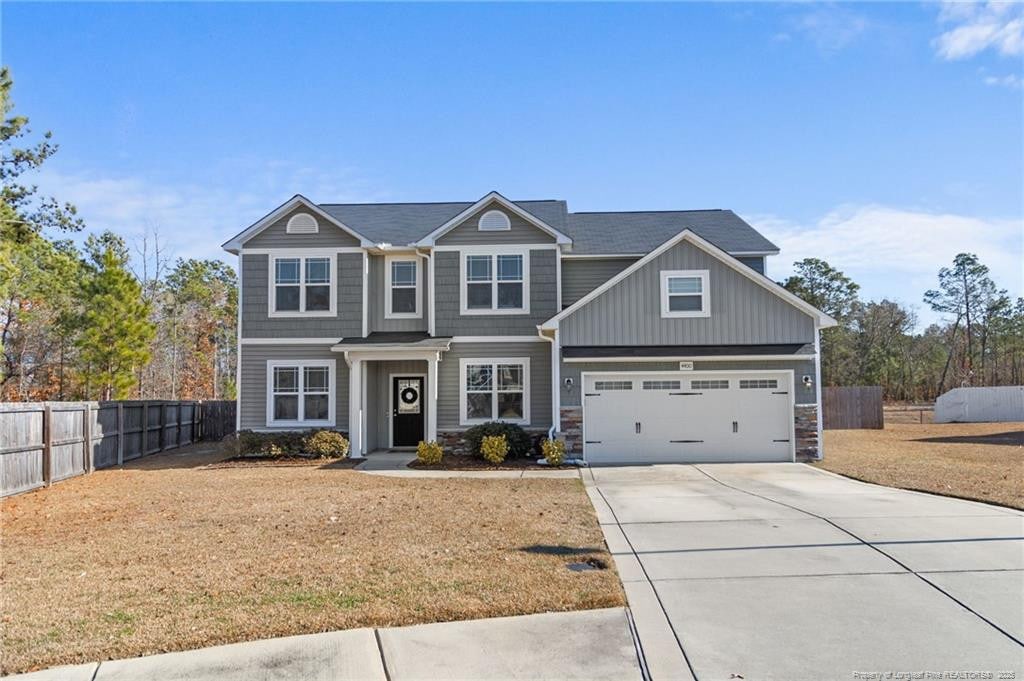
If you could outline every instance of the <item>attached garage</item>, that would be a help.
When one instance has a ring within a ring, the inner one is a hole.
[[[583,446],[584,458],[591,464],[620,463],[773,462],[794,460],[794,408],[793,371],[632,372],[583,373]]]

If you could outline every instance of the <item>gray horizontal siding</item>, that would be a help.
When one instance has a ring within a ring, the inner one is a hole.
[[[268,299],[269,255],[242,255],[242,338],[281,338],[322,337],[339,339],[343,337],[362,336],[362,253],[343,253],[338,255],[337,310],[337,317],[268,317]]]
[[[380,331],[426,331],[428,327],[428,313],[430,299],[428,278],[426,274],[426,264],[423,259],[414,256],[418,263],[421,284],[424,288],[421,292],[421,317],[414,319],[385,319],[385,297],[389,294],[386,283],[386,265],[385,257],[370,255],[369,260],[369,332]]]
[[[239,349],[240,356],[239,385],[241,424],[242,429],[266,428],[267,373],[266,361],[271,360],[288,360],[333,359],[336,365],[336,373],[332,378],[336,381],[335,396],[336,417],[335,428],[339,430],[348,431],[348,368],[341,354],[332,352],[328,346],[292,345],[284,346],[280,345],[266,346],[243,345]]]
[[[629,266],[636,262],[637,258],[597,259],[589,259],[579,260],[562,258],[562,309],[568,307]]]
[[[460,425],[459,372],[460,358],[476,358],[499,357],[513,358],[528,357],[530,361],[530,429],[548,429],[551,424],[551,346],[546,342],[526,342],[522,343],[453,343],[450,351],[443,354],[438,369],[438,431],[465,429]]]
[[[435,333],[439,336],[470,335],[537,335],[536,327],[557,313],[556,293],[557,289],[557,256],[554,249],[530,250],[530,313],[523,315],[460,315],[460,273],[459,260],[462,252],[436,252],[435,257],[436,310],[435,315]]]
[[[392,407],[391,402],[391,386],[390,375],[395,374],[415,375],[424,374],[424,396],[429,394],[426,377],[427,371],[427,362],[422,360],[394,360],[390,361],[371,361],[364,364],[366,369],[367,399],[366,411],[367,419],[367,452],[380,448],[387,448],[390,444]],[[426,405],[426,399],[422,404]],[[426,425],[426,413],[424,421]]]
[[[682,242],[663,253],[560,322],[562,345],[703,345],[801,343],[814,342],[814,322],[810,316],[734,270],[706,252],[686,242]],[[709,270],[710,318],[661,318],[660,272],[664,270]]]
[[[561,406],[580,406],[582,387],[581,374],[603,372],[678,372],[679,368],[678,362],[604,362],[567,363],[562,361],[560,377],[562,378],[560,402]],[[695,361],[693,371],[736,370],[762,371],[767,370],[790,370],[794,371],[795,399],[796,404],[812,404],[816,402],[816,392],[813,385],[809,388],[803,385],[801,379],[803,375],[815,376],[813,359],[802,361],[771,361],[767,362],[745,361]],[[574,384],[572,390],[567,390],[564,378],[572,377]],[[684,375],[690,372],[679,372]]]
[[[305,208],[298,208],[290,212],[244,243],[242,248],[275,248],[282,247],[291,248],[314,247],[338,247],[359,246],[361,242],[353,236]],[[290,218],[299,213],[306,213],[310,215],[317,221],[319,229],[317,233],[311,234],[288,234],[286,230],[287,223]]]
[[[440,245],[501,244],[548,244],[556,242],[554,237],[498,204],[492,203],[471,216],[438,239],[436,243]],[[509,217],[511,229],[507,231],[479,231],[478,222],[481,215],[492,209],[500,210]]]
[[[744,264],[761,274],[765,274],[765,260],[764,256],[740,256],[736,258]]]

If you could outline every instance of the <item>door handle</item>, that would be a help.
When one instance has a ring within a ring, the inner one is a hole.
[[[641,422],[635,422],[635,432],[636,434],[640,434],[642,429]]]

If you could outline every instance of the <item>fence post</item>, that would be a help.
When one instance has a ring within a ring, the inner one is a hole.
[[[202,401],[196,401],[193,406],[192,431],[193,436],[192,439],[194,443],[201,441],[201,436],[202,414],[201,412],[203,403]]]
[[[83,421],[83,473],[89,473],[94,471],[92,452],[92,441],[91,437],[92,433],[91,423],[92,413],[91,405],[87,402],[84,406]]]
[[[139,456],[144,456],[148,454],[148,433],[149,429],[148,422],[148,402],[143,402],[142,407],[142,425],[141,442]]]
[[[52,409],[49,403],[44,405],[43,418],[43,437],[42,474],[44,486],[50,486],[52,474]]]
[[[159,406],[160,424],[159,433],[159,450],[163,451],[167,449],[166,442],[167,406],[166,403],[161,403]]]
[[[117,405],[117,426],[118,430],[117,451],[117,465],[122,467],[124,458],[125,423],[124,416],[124,403],[119,401]]]

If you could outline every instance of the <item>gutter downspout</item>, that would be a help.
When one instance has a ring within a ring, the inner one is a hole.
[[[428,252],[422,252],[421,248],[416,248],[415,254],[426,261],[426,275],[424,279],[428,288],[429,294],[427,298],[428,311],[427,315],[428,319],[428,334],[431,338],[435,336],[435,304],[436,296],[434,290],[434,263],[432,253]]]
[[[560,348],[558,328],[554,329],[551,336],[545,335],[542,329],[538,326],[538,335],[551,344],[551,372],[552,382],[551,386],[552,416],[552,424],[548,431],[548,438],[553,440],[560,429]]]

